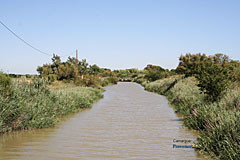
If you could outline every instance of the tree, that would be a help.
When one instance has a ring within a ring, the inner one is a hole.
[[[149,71],[155,70],[160,71],[165,71],[165,69],[159,66],[149,64],[143,69]]]
[[[102,69],[95,64],[94,65],[90,65],[89,70],[90,75],[91,74],[95,74],[95,75],[99,73],[103,72],[103,69]]]
[[[61,59],[60,56],[53,54],[52,63],[51,67],[54,74],[57,72],[58,68],[61,63]]]
[[[63,63],[59,65],[58,72],[57,71],[58,79],[60,80],[64,80],[64,79],[68,80],[72,80],[76,78],[78,74],[78,71],[77,66],[69,63]]]
[[[41,77],[46,77],[50,74],[54,74],[53,73],[51,65],[47,64],[42,65],[44,66],[38,66],[37,70],[39,73]]]
[[[200,54],[186,54],[185,56],[183,55],[180,56],[179,61],[180,61],[178,66],[176,70],[177,73],[181,74],[185,74],[185,77],[193,76],[200,73],[203,68],[205,63],[209,61],[210,61],[209,57],[204,54],[198,53]]]
[[[149,81],[154,81],[159,79],[166,78],[169,74],[169,70],[166,70],[163,68],[162,67],[149,64],[143,69],[148,72],[146,73],[145,78]]]
[[[210,100],[215,101],[219,99],[224,92],[231,84],[237,80],[240,74],[236,71],[239,69],[239,62],[234,61],[230,59],[227,55],[222,54],[218,53],[220,54],[216,54],[213,56],[207,56],[204,54],[187,54],[184,56],[182,55],[179,60],[180,60],[179,64],[176,70],[179,73],[185,74],[185,77],[193,76],[196,77],[199,82],[198,86],[199,86],[201,91],[206,94],[208,95],[208,100]]]
[[[198,86],[199,86],[201,91],[206,94],[208,95],[208,100],[210,100],[214,101],[218,100],[223,93],[226,89],[231,83],[230,79],[231,75],[231,72],[226,68],[220,65],[212,63],[206,63],[205,66],[204,70],[203,70],[198,74],[195,75],[195,76],[199,82]]]
[[[74,57],[70,57],[69,55],[67,62],[67,63],[77,65],[78,64],[78,60]]]
[[[88,71],[88,62],[87,64],[86,59],[82,59],[84,60],[80,61],[78,65],[79,73],[81,76],[83,80],[84,73],[85,75]]]

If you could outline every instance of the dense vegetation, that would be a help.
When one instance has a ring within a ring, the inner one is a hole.
[[[199,54],[191,55],[193,54],[188,54],[180,57],[180,62],[177,68],[177,72],[180,73],[185,74],[186,77],[193,76],[197,79],[199,83],[198,86],[199,86],[201,91],[208,95],[207,98],[210,100],[215,101],[219,99],[224,93],[224,91],[228,88],[235,82],[239,82],[240,80],[240,63],[237,61],[229,59],[229,57],[225,55],[221,54],[216,54],[213,56],[207,56],[204,54]]]
[[[63,116],[69,113],[77,112],[80,109],[89,107],[97,100],[103,97],[101,90],[92,88],[84,87],[69,87],[52,90],[48,88],[46,80],[37,78],[33,79],[31,83],[22,81],[13,81],[7,76],[1,73],[0,74],[0,134],[11,131],[16,130],[28,129],[35,128],[42,128],[52,126]]]
[[[56,55],[53,55],[52,62],[51,64],[45,64],[36,68],[40,75],[17,75],[13,74],[7,75],[0,72],[0,134],[11,131],[34,128],[40,128],[52,126],[64,115],[79,111],[79,109],[89,107],[98,99],[103,97],[101,87],[111,84],[116,84],[118,80],[116,74],[109,69],[101,68],[96,65],[89,65],[85,59],[78,61],[77,59],[69,57],[66,62],[62,62],[60,57]]]
[[[79,61],[75,58],[68,57],[68,59],[66,62],[62,62],[60,57],[56,55],[53,55],[52,62],[51,64],[44,64],[43,66],[39,66],[37,69],[41,77],[47,78],[50,82],[59,81],[63,81],[67,83],[73,83],[79,86],[85,86],[89,87],[100,88],[101,86],[105,86],[109,84],[116,84],[118,80],[118,79],[115,73],[114,73],[109,69],[101,68],[96,65],[97,64],[91,65],[90,66],[84,58],[82,61]]]
[[[127,81],[145,81],[151,82],[160,79],[165,78],[169,76],[174,75],[176,74],[174,69],[170,71],[167,69],[165,69],[159,66],[149,64],[143,69],[145,70],[139,70],[134,68],[130,69],[120,70],[114,70],[114,71],[120,80]]]
[[[198,130],[200,134],[198,138],[198,150],[203,153],[205,153],[213,158],[220,159],[240,159],[240,135],[239,137],[240,129],[240,90],[239,86],[240,80],[240,65],[239,61],[231,60],[227,55],[218,54],[211,56],[207,56],[204,54],[188,54],[181,56],[179,65],[174,73],[178,75],[162,77],[158,80],[151,82],[146,77],[142,76],[134,81],[142,84],[146,90],[158,93],[167,96],[174,109],[183,116],[185,126],[192,129]]]

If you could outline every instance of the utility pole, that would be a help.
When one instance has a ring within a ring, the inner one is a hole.
[[[76,59],[78,62],[78,49],[76,49]]]
[[[76,60],[78,63],[78,49],[76,49]]]

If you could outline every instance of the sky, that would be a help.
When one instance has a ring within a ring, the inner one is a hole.
[[[113,69],[118,69],[135,68],[142,69],[148,64],[159,65],[165,68],[172,69],[177,67],[179,58],[181,54],[192,53],[204,53],[211,55],[218,53],[223,53],[236,60],[240,59],[240,0],[43,0],[39,1],[25,0],[0,0],[0,20],[18,35],[30,44],[44,52],[51,54],[55,53],[61,56],[64,62],[68,56],[75,56],[75,50],[79,49],[79,59],[87,59],[88,64],[97,64],[98,66]],[[0,25],[0,70],[6,73],[25,74],[37,74],[36,67],[47,63],[51,63],[51,57],[38,52],[25,44],[10,33],[7,29]]]

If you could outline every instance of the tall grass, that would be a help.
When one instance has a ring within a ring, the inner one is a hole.
[[[86,108],[91,106],[95,101],[103,97],[101,90],[85,87],[64,88],[60,89],[48,89],[46,82],[42,79],[34,79],[32,83],[26,82],[11,82],[10,89],[11,87],[11,94],[5,97],[1,92],[0,97],[0,134],[11,131],[16,130],[36,128],[41,128],[53,126],[61,117],[69,113],[77,112],[82,108]]]
[[[184,79],[177,77],[168,78],[149,83],[145,85],[145,89],[149,91],[155,92],[167,96],[175,111],[179,113],[183,116],[184,120],[184,125],[191,129],[194,129],[199,131],[198,141],[199,151],[210,156],[215,159],[240,159],[240,92],[240,88],[236,87],[228,90],[226,94],[217,102],[208,102],[206,96],[207,95],[202,94],[197,86],[198,82],[195,78],[191,77]]]

